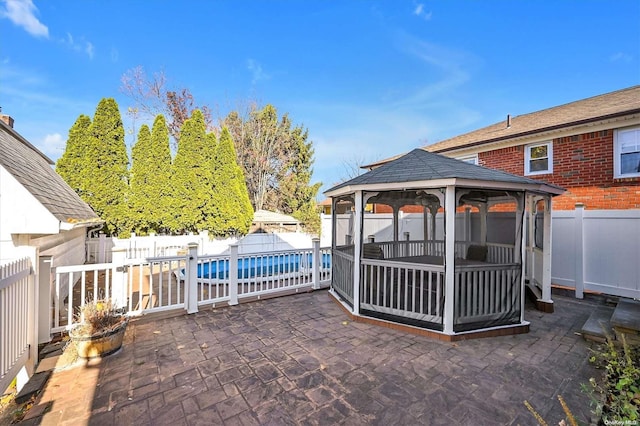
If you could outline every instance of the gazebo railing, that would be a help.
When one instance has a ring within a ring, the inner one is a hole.
[[[336,247],[332,252],[332,288],[346,301],[351,305],[353,305],[353,279],[354,257],[354,245]]]
[[[464,266],[456,267],[455,276],[454,315],[454,330],[464,328],[464,324],[485,322],[489,326],[509,324],[519,322],[521,308],[521,264],[486,264],[478,266]]]
[[[418,321],[442,325],[444,302],[444,266],[369,259],[361,259],[361,279],[360,302],[361,310],[368,311],[374,315],[382,316],[389,315],[406,318],[411,323]]]
[[[438,256],[445,256],[445,244],[444,240],[430,240],[428,241],[406,240],[397,242],[391,241],[379,242],[375,242],[381,249],[385,259],[392,259],[398,257],[419,256],[423,255]],[[487,249],[487,263],[506,264],[513,263],[514,259],[514,244],[486,243]],[[481,245],[482,243],[475,241],[455,241],[455,257],[462,258],[466,257],[467,250],[470,245]]]
[[[361,260],[360,307],[362,314],[438,330],[442,330],[445,295],[444,277],[445,267],[438,265],[366,258]],[[480,265],[456,265],[454,274],[455,278],[454,295],[448,295],[454,299],[454,331],[466,331],[472,323],[474,328],[482,327],[482,322],[488,327],[516,323],[520,320],[521,304],[520,278],[521,264],[496,264],[484,263]]]

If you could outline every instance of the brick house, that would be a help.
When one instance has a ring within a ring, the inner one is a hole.
[[[567,192],[553,200],[553,210],[572,210],[578,202],[584,204],[587,209],[640,209],[640,85],[523,115],[508,118],[501,122],[427,146],[423,149],[495,169],[548,182],[565,188]]]

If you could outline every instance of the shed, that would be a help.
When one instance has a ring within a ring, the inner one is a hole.
[[[294,218],[294,217],[276,212],[273,212],[265,210],[257,210],[254,214],[252,224],[250,229],[250,233],[262,233],[285,232],[296,232],[300,230],[300,221]]]

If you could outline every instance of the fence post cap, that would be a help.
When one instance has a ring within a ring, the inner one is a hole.
[[[585,204],[581,202],[579,202],[575,204],[575,207],[578,208],[584,208],[585,206]]]
[[[190,248],[196,248],[198,247],[198,243],[192,242],[190,243],[189,243],[186,245]]]

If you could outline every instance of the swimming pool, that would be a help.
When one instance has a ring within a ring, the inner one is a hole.
[[[310,273],[313,259],[313,254],[287,254],[244,257],[238,259],[238,279],[246,278],[274,276],[299,272],[304,273]],[[220,260],[213,260],[208,262],[198,263],[197,270],[198,279],[229,279],[229,259]],[[331,256],[327,253],[322,254],[321,269],[329,269],[331,266]]]

